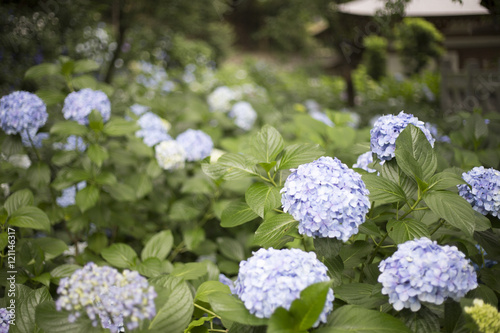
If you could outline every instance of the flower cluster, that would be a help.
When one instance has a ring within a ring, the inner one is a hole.
[[[207,100],[209,107],[212,112],[228,112],[231,107],[231,101],[237,98],[233,90],[226,86],[222,86],[217,88],[208,96]]]
[[[88,124],[88,117],[93,110],[97,110],[101,115],[104,123],[109,120],[111,113],[111,104],[106,94],[100,90],[95,91],[89,88],[86,88],[79,91],[70,93],[65,99],[63,108],[62,110],[64,118],[68,120],[72,120],[84,125]]]
[[[299,233],[314,237],[322,237],[337,238],[345,241],[358,232],[358,226],[364,222],[370,206],[368,196],[369,192],[359,174],[350,169],[337,158],[323,157],[310,163],[301,165],[296,169],[292,169],[292,173],[288,177],[282,190],[282,198],[283,210],[290,213],[299,223]]]
[[[500,332],[500,314],[497,309],[493,306],[489,304],[485,304],[482,299],[474,299],[473,306],[469,307],[467,306],[463,308],[465,312],[470,315],[479,328],[479,332],[486,333],[493,333]]]
[[[307,252],[297,249],[287,249],[277,250],[272,248],[266,249],[261,248],[245,261],[240,262],[240,266],[238,276],[235,282],[234,292],[243,302],[245,306],[251,313],[260,318],[269,318],[278,307],[283,307],[288,310],[294,300],[300,298],[301,291],[312,284],[329,280],[326,266],[318,260],[314,252]],[[328,293],[323,311],[314,326],[316,326],[321,322],[326,322],[326,317],[333,308],[334,295],[331,288]]]
[[[240,128],[247,131],[251,129],[254,123],[257,118],[257,114],[249,102],[242,101],[234,104],[234,105],[228,115],[230,118],[234,118],[235,124]]]
[[[322,111],[321,107],[315,100],[309,99],[304,102],[304,104],[307,109],[309,114],[312,118],[321,122],[328,126],[332,127],[336,126],[335,125],[331,119]]]
[[[235,293],[234,288],[234,282],[229,278],[225,275],[223,274],[219,274],[219,282],[220,282],[229,287],[232,293]]]
[[[83,152],[86,150],[87,146],[84,141],[82,137],[77,136],[73,135],[70,135],[67,139],[65,143],[54,143],[54,148],[57,149],[67,151],[76,151]]]
[[[136,329],[142,319],[152,319],[156,313],[154,300],[157,296],[153,287],[148,285],[147,280],[135,271],[124,270],[121,274],[116,269],[108,267],[99,267],[91,262],[81,269],[77,270],[69,277],[61,279],[57,292],[60,296],[56,302],[57,311],[65,310],[70,312],[68,322],[74,322],[85,312],[92,322],[93,326],[97,326],[99,318],[102,327],[107,328],[116,333],[125,324],[128,330]]]
[[[71,205],[74,205],[76,201],[76,193],[86,187],[87,184],[85,180],[75,185],[69,187],[63,190],[61,196],[56,198],[56,203],[61,207],[67,207]]]
[[[406,128],[408,124],[412,124],[422,130],[430,144],[433,146],[435,141],[428,129],[425,127],[425,123],[419,120],[411,114],[407,114],[402,111],[397,115],[386,115],[378,118],[370,132],[371,136],[371,151],[377,154],[378,158],[383,161],[390,160],[395,157],[396,140],[400,133]]]
[[[483,268],[490,268],[498,263],[497,261],[484,258],[488,255],[487,254],[486,251],[478,244],[477,244],[474,246],[478,249],[482,259],[482,265],[480,266],[475,263],[472,263],[475,270],[478,271]]]
[[[500,172],[497,170],[492,168],[486,169],[482,166],[474,168],[468,172],[462,174],[462,177],[467,184],[458,185],[459,195],[466,199],[471,204],[473,209],[484,215],[490,214],[498,217],[500,212]]]
[[[0,308],[0,333],[7,333],[9,332],[10,320],[10,315],[9,311],[5,308]]]
[[[173,140],[168,133],[171,127],[170,123],[152,112],[146,112],[139,118],[137,122],[141,129],[134,134],[138,137],[143,138],[143,142],[150,147],[151,147],[163,141]]]
[[[469,291],[477,287],[477,275],[463,253],[454,246],[440,246],[436,242],[424,237],[398,245],[398,250],[390,257],[380,262],[379,267],[381,273],[378,280],[383,285],[382,293],[389,296],[389,301],[397,311],[408,308],[415,312],[420,309],[422,301],[440,305],[449,297],[457,301]]]
[[[5,96],[0,99],[0,126],[6,134],[22,134],[28,130],[32,131],[30,134],[34,133],[46,123],[48,116],[45,103],[37,95],[24,91],[17,91]]]
[[[132,104],[134,105],[130,106],[130,110],[136,115],[139,116],[151,110],[150,109],[148,106],[146,106],[139,104]]]
[[[21,133],[22,144],[26,147],[30,147],[32,146],[36,148],[41,148],[43,143],[41,142],[44,140],[48,139],[50,134],[45,132],[37,133],[37,129],[33,128],[25,131]]]
[[[155,146],[155,153],[156,159],[160,167],[166,170],[173,170],[183,168],[185,164],[186,157],[186,153],[184,149],[178,142],[174,140],[164,141]]]
[[[376,170],[368,167],[369,164],[373,163],[373,155],[371,151],[369,151],[358,156],[357,161],[354,165],[353,163],[353,168],[359,168],[365,170],[370,173],[372,173],[376,172]]]
[[[182,146],[186,154],[186,161],[198,161],[210,156],[211,152],[213,148],[213,142],[210,136],[204,132],[200,130],[188,129],[182,133],[177,136],[176,140],[180,146]]]

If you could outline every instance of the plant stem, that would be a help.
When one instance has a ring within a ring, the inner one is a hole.
[[[446,221],[443,219],[441,218],[437,221],[439,221],[439,223],[437,227],[430,233],[431,237],[441,226],[443,226]]]
[[[204,311],[209,314],[214,316],[219,319],[220,319],[222,318],[213,312],[195,303],[193,303],[195,307],[199,308],[199,309]]]
[[[398,220],[402,220],[403,219],[416,209],[416,207],[420,202],[423,199],[419,196],[417,200],[415,202],[406,213],[401,216]]]

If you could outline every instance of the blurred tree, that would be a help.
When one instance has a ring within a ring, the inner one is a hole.
[[[365,49],[363,55],[363,62],[367,69],[367,74],[373,78],[374,80],[379,81],[382,77],[386,75],[387,49],[388,43],[386,38],[374,35],[371,35],[364,38],[363,42]]]

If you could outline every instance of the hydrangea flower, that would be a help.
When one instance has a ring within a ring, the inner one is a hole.
[[[0,99],[0,126],[7,135],[22,133],[28,130],[34,130],[34,133],[46,123],[48,116],[45,103],[37,96],[35,94],[24,91],[17,91],[5,96]]]
[[[294,300],[300,298],[301,291],[312,284],[329,280],[326,266],[318,260],[314,252],[307,252],[297,249],[286,249],[278,250],[271,248],[267,249],[261,248],[245,261],[240,262],[239,272],[235,285],[234,292],[243,302],[245,306],[251,313],[260,318],[269,318],[278,307],[283,307],[288,310]],[[333,290],[329,289],[323,310],[314,326],[316,327],[321,322],[326,322],[327,316],[333,308],[334,295]]]
[[[473,299],[473,306],[469,307],[467,306],[463,308],[465,312],[470,315],[479,328],[479,332],[486,333],[495,333],[500,332],[500,314],[497,309],[493,306],[484,302],[482,299]]]
[[[69,187],[63,190],[61,196],[56,198],[56,203],[61,207],[67,207],[76,203],[76,193],[86,187],[87,184],[86,181],[82,181],[75,185]]]
[[[9,332],[10,320],[10,315],[9,311],[5,308],[0,308],[0,333],[7,333]]]
[[[223,283],[223,284],[228,286],[233,294],[234,292],[235,294],[234,287],[234,282],[229,278],[225,275],[223,274],[219,274],[219,282]]]
[[[440,305],[449,297],[457,301],[469,291],[478,286],[476,273],[463,253],[454,246],[440,246],[436,242],[424,237],[398,245],[398,250],[390,257],[380,262],[379,266],[380,274],[378,280],[383,285],[382,293],[389,296],[389,302],[398,312],[404,308],[409,308],[414,312],[420,309],[422,301]]]
[[[477,244],[474,246],[478,249],[483,260],[483,264],[480,266],[479,267],[476,263],[472,263],[475,270],[478,271],[482,268],[490,268],[498,263],[497,261],[484,258],[488,255],[487,254],[486,251],[478,244]]]
[[[176,140],[180,146],[182,146],[186,153],[186,161],[198,161],[210,156],[211,152],[213,148],[213,142],[210,136],[203,131],[199,130],[188,129],[182,133],[177,136]]]
[[[139,116],[151,110],[150,109],[148,106],[146,106],[139,104],[132,104],[134,105],[130,106],[130,110],[136,115]]]
[[[282,198],[283,210],[290,213],[299,223],[299,233],[312,237],[322,237],[337,238],[345,241],[358,232],[358,226],[364,222],[370,206],[368,196],[369,192],[359,174],[350,169],[337,158],[321,157],[317,160],[300,166],[296,169],[292,169],[292,173],[288,177],[282,190]]]
[[[235,125],[240,128],[247,131],[251,129],[254,123],[257,118],[257,114],[249,102],[242,101],[234,104],[234,105],[228,115],[230,118],[234,118]]]
[[[498,217],[500,212],[500,173],[498,170],[491,168],[486,169],[482,166],[478,167],[475,167],[468,172],[462,174],[462,177],[467,184],[458,185],[459,195],[466,199],[471,204],[473,209],[484,215],[490,214]]]
[[[21,137],[23,146],[27,147],[31,147],[32,145],[36,148],[41,148],[43,144],[42,141],[48,139],[50,134],[45,132],[37,133],[37,129],[30,129],[23,132],[21,132]]]
[[[422,130],[430,144],[434,146],[435,139],[434,139],[429,131],[425,126],[424,122],[420,121],[411,114],[407,114],[402,111],[396,116],[394,115],[386,115],[378,118],[370,132],[371,136],[371,151],[377,154],[378,158],[383,161],[390,160],[395,157],[396,140],[400,133],[405,129],[408,124],[412,124]]]
[[[373,163],[373,155],[371,151],[369,151],[358,156],[357,161],[354,165],[353,163],[353,168],[360,168],[367,171],[367,172],[372,173],[376,172],[377,170],[368,167],[369,164]]]
[[[209,105],[210,111],[214,112],[218,111],[223,112],[228,112],[231,107],[231,102],[236,98],[235,94],[232,89],[226,86],[217,87],[208,97],[207,101]]]
[[[57,292],[60,296],[55,303],[58,311],[65,310],[70,312],[68,322],[74,322],[85,312],[92,322],[93,326],[96,327],[99,319],[103,328],[107,328],[114,332],[119,332],[125,324],[128,330],[139,328],[139,322],[144,319],[152,319],[156,313],[154,301],[157,295],[153,287],[148,285],[147,280],[135,271],[124,270],[121,274],[115,269],[107,266],[99,267],[90,261],[81,269],[77,270],[69,277],[61,279]]]
[[[65,143],[54,143],[53,147],[56,149],[67,151],[76,151],[83,152],[86,150],[87,146],[84,141],[82,137],[77,136],[73,135],[70,135],[67,139]]]
[[[183,168],[185,164],[186,154],[184,149],[178,142],[174,140],[164,141],[159,144],[155,147],[155,153],[156,159],[160,167],[166,170],[173,170]]]
[[[72,120],[84,125],[88,124],[88,117],[93,110],[100,112],[104,123],[109,120],[111,113],[111,104],[107,96],[104,92],[98,90],[96,91],[89,88],[86,88],[79,91],[70,93],[65,99],[63,108],[62,110],[64,118],[68,120]]]
[[[317,120],[323,123],[328,126],[332,127],[336,126],[335,125],[331,119],[324,113],[320,111],[315,111],[313,112],[309,112],[309,114],[312,118]]]
[[[163,141],[167,141],[172,140],[171,136],[168,133],[171,127],[170,123],[164,119],[152,112],[147,112],[139,118],[137,122],[141,129],[136,131],[135,135],[140,138],[143,138],[143,142],[150,147],[151,147]]]

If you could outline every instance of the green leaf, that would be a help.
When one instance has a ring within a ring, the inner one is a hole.
[[[91,161],[93,161],[96,165],[100,167],[104,161],[108,159],[109,155],[105,147],[103,147],[97,144],[90,144],[87,150],[87,154]]]
[[[75,90],[79,90],[87,88],[92,88],[90,89],[96,90],[97,88],[97,80],[91,75],[80,75],[80,76],[72,78],[71,82]]]
[[[224,209],[222,213],[221,220],[221,226],[227,228],[234,227],[243,224],[252,220],[259,216],[251,209],[247,203],[243,202],[237,202],[231,204]]]
[[[437,167],[437,156],[431,145],[422,131],[417,127],[411,124],[409,124],[399,135],[396,141],[396,147],[395,154],[398,165],[407,175],[418,180],[427,181],[434,173]]]
[[[296,145],[291,145],[285,148],[278,162],[278,169],[283,170],[294,168],[297,168],[299,165],[311,162],[318,158],[324,154],[324,150],[319,145],[315,144],[294,144]]]
[[[49,287],[51,278],[50,273],[46,272],[47,273],[42,273],[42,274],[35,277],[31,278],[32,281],[38,282],[42,284],[47,287]]]
[[[196,250],[205,239],[205,231],[204,229],[200,227],[196,227],[196,228],[185,230],[183,232],[183,237],[185,245],[188,250],[192,251]]]
[[[104,126],[103,131],[106,135],[114,137],[115,136],[121,136],[130,134],[136,132],[139,128],[135,122],[131,122],[126,120],[122,118],[111,118]]]
[[[245,199],[250,208],[257,214],[261,217],[264,218],[265,213],[277,207],[281,206],[281,196],[279,188],[267,185],[263,183],[258,182],[253,184],[249,187],[245,193]]]
[[[238,179],[249,176],[257,175],[255,164],[248,160],[244,155],[233,153],[226,153],[219,158],[216,164],[222,170],[218,171],[225,180],[233,180]],[[212,175],[208,174],[210,176]]]
[[[395,159],[387,161],[382,165],[381,170],[381,176],[392,181],[397,184],[402,188],[405,193],[407,198],[411,198],[417,195],[416,194],[418,189],[414,180],[407,176],[400,168],[397,163]]]
[[[330,317],[328,327],[326,327],[316,330],[315,333],[411,333],[411,331],[406,327],[402,321],[388,314],[373,310],[366,309],[355,305],[346,305],[336,309]]]
[[[436,174],[430,178],[428,190],[432,189],[433,190],[444,190],[450,188],[456,188],[457,185],[461,184],[465,184],[465,181],[459,176],[454,173],[444,171],[446,172],[441,172]]]
[[[32,192],[28,189],[23,189],[18,191],[17,191],[12,194],[7,198],[5,202],[4,207],[9,215],[11,215],[18,209],[22,207],[29,206],[33,205],[34,199]]]
[[[299,299],[292,302],[289,312],[293,314],[298,323],[298,330],[305,330],[313,326],[324,309],[331,282],[326,280],[325,282],[321,282],[310,285],[301,291]]]
[[[94,206],[97,202],[99,198],[100,193],[99,189],[95,186],[94,185],[90,185],[77,192],[76,197],[76,204],[80,209],[83,212]]]
[[[173,242],[173,236],[171,230],[165,230],[156,234],[150,238],[143,249],[141,253],[141,258],[143,261],[149,258],[154,257],[160,260],[164,260],[170,252],[172,248]]]
[[[342,282],[342,273],[344,268],[343,261],[339,255],[340,250],[343,244],[344,243],[340,240],[332,238],[314,238],[314,243],[315,251],[320,261],[323,262],[328,269],[328,273],[332,280],[334,286],[340,285]]]
[[[51,128],[49,133],[64,136],[76,135],[77,136],[86,136],[84,135],[88,133],[88,129],[86,126],[76,123],[78,122],[72,121],[63,121],[55,123]]]
[[[158,258],[154,257],[150,257],[145,260],[137,265],[137,271],[142,275],[148,277],[155,277],[161,275],[162,271],[162,263]]]
[[[422,222],[413,219],[395,220],[393,219],[388,222],[386,228],[388,233],[391,238],[396,244],[400,244],[405,242],[409,240],[413,240],[417,238],[425,237],[430,238],[430,234],[426,224]]]
[[[54,268],[50,273],[51,277],[54,279],[58,279],[71,276],[77,269],[81,269],[82,267],[78,265],[72,264],[64,264]]]
[[[466,200],[457,194],[452,192],[444,191],[431,191],[424,194],[424,200],[428,207],[438,216],[467,234],[471,236],[474,230],[474,226],[475,216],[474,211]]]
[[[50,173],[50,169],[48,165],[42,162],[38,162],[31,165],[31,166],[28,170],[26,175],[32,187],[37,188],[45,186],[49,184],[51,175]]]
[[[35,244],[36,244],[43,250],[44,254],[45,260],[50,260],[60,255],[69,248],[68,247],[65,242],[59,239],[48,237],[44,237],[42,238],[38,238],[34,239]]]
[[[189,333],[194,331],[191,331],[195,328],[200,328],[204,330],[203,332],[208,332],[208,329],[205,327],[201,327],[207,322],[211,322],[215,317],[213,316],[209,316],[211,317],[202,317],[198,319],[191,321],[188,326],[184,331],[184,333]],[[199,333],[199,331],[196,331],[196,333]]]
[[[149,325],[149,329],[161,332],[180,333],[186,328],[191,320],[194,308],[193,303],[193,297],[187,284],[180,278],[172,276],[163,276],[155,278],[149,280],[150,285],[154,285],[158,295],[155,301],[157,313]]]
[[[95,177],[96,184],[97,183],[101,185],[112,185],[116,183],[117,181],[117,179],[115,175],[110,172],[103,172],[99,174]]]
[[[361,259],[367,255],[373,250],[371,245],[363,241],[358,240],[351,244],[343,246],[340,251],[340,255],[344,262],[344,266],[346,269],[356,267],[361,263]]]
[[[75,61],[73,73],[86,73],[98,70],[99,68],[99,64],[93,60],[88,59],[85,59],[81,60]]]
[[[57,166],[63,166],[68,164],[80,157],[80,156],[79,152],[72,150],[70,151],[58,151],[53,154],[51,161],[52,163]]]
[[[153,190],[153,184],[150,178],[147,174],[141,174],[132,178],[128,183],[131,187],[135,189],[136,193],[136,198],[139,199],[143,198]]]
[[[251,142],[252,154],[259,162],[270,163],[275,159],[278,154],[282,151],[284,146],[284,142],[282,137],[280,133],[273,127],[269,125],[265,125],[256,135],[256,136]]]
[[[58,65],[54,64],[47,63],[43,63],[32,67],[27,70],[24,77],[27,79],[40,79],[44,77],[45,76],[49,76],[56,75],[60,73],[60,68]]]
[[[44,101],[47,106],[50,106],[55,105],[61,103],[65,100],[66,94],[56,90],[49,90],[41,89],[36,91],[36,95]]]
[[[208,303],[209,302],[209,298],[208,297],[212,294],[225,294],[230,295],[231,293],[230,288],[222,283],[218,281],[206,281],[199,286],[196,293],[195,300],[195,301],[199,301]]]
[[[49,291],[46,287],[43,287],[38,289],[32,290],[25,294],[23,293],[21,298],[18,301],[16,305],[16,316],[15,325],[11,325],[9,328],[9,332],[13,333],[22,332],[37,332],[38,329],[35,323],[35,311],[37,306],[43,302],[52,300]]]
[[[440,322],[439,317],[426,307],[422,307],[419,311],[413,312],[408,309],[401,311],[399,316],[406,325],[412,332],[427,333],[431,333],[440,332]]]
[[[296,320],[292,314],[282,307],[278,307],[274,312],[269,319],[268,327],[267,332],[272,333],[307,333],[307,331],[302,330],[300,331],[296,329],[297,325]]]
[[[370,193],[369,196],[370,200],[376,202],[380,204],[384,204],[397,202],[406,201],[406,196],[403,190],[399,185],[394,182],[390,180],[376,175],[369,174],[362,175],[362,179]]]
[[[235,261],[239,262],[245,259],[245,255],[243,246],[239,241],[232,238],[226,237],[217,237],[217,243],[219,247],[220,252],[226,257]]]
[[[95,131],[96,132],[100,132],[103,130],[104,126],[102,115],[98,110],[94,109],[95,110],[92,110],[88,117],[89,125],[89,127]]]
[[[92,251],[97,254],[100,254],[102,250],[108,246],[108,237],[102,232],[95,232],[89,237],[88,238],[88,249]]]
[[[8,221],[8,223],[12,226],[35,229],[40,230],[50,230],[50,221],[47,215],[40,209],[36,207],[30,206],[26,206],[18,209],[12,214]]]
[[[255,326],[266,325],[268,320],[264,318],[265,319],[258,318],[251,314],[245,307],[242,301],[238,299],[234,296],[229,294],[219,293],[213,293],[208,296],[209,302],[214,312],[223,318],[231,321],[247,325]]]
[[[56,310],[55,305],[53,301],[46,301],[36,307],[35,318],[36,324],[46,332],[55,333],[66,333],[70,332],[75,333],[98,333],[102,332],[100,328],[93,327],[91,321],[85,316],[83,316],[73,323],[68,322],[69,312]]]
[[[271,247],[279,248],[281,244],[281,238],[288,233],[290,229],[297,227],[298,223],[291,215],[287,214],[281,214],[272,216],[268,219],[264,220],[255,233],[254,243],[266,248]]]
[[[130,186],[126,184],[122,183],[116,183],[102,188],[106,191],[116,200],[119,201],[131,202],[136,200],[136,193],[134,189]]]
[[[377,286],[365,283],[350,283],[344,284],[335,287],[335,298],[342,300],[349,304],[362,306],[366,308],[374,308],[387,303],[387,296],[382,295],[379,287],[377,292]]]
[[[207,264],[203,262],[191,262],[189,263],[176,263],[172,272],[171,271],[171,275],[182,278],[186,280],[194,280],[199,278],[206,274],[207,274]]]
[[[137,258],[137,254],[129,245],[121,243],[116,243],[101,251],[101,254],[104,259],[113,266],[119,268],[129,268],[135,265]]]

